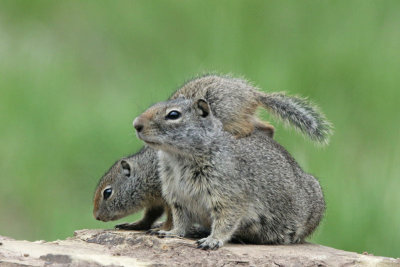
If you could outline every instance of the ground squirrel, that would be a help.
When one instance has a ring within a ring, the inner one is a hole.
[[[215,117],[221,120],[225,130],[239,137],[243,137],[250,134],[256,126],[261,129],[265,129],[273,134],[274,128],[267,123],[259,121],[255,115],[257,107],[261,106],[278,119],[289,125],[293,126],[302,133],[314,141],[321,144],[327,144],[331,131],[331,125],[317,107],[305,99],[300,97],[288,96],[282,92],[278,93],[264,93],[247,81],[243,79],[235,78],[229,76],[211,75],[205,75],[187,82],[169,98],[174,99],[181,97],[194,99],[199,98],[203,98],[208,102]]]
[[[320,185],[314,177],[304,172],[286,150],[271,138],[256,129],[249,137],[237,139],[223,129],[222,122],[215,117],[206,100],[180,98],[155,104],[135,119],[134,124],[138,137],[158,151],[159,167],[163,195],[172,210],[173,220],[173,227],[171,231],[159,230],[155,233],[161,237],[184,236],[195,222],[211,230],[211,235],[197,241],[198,247],[204,249],[216,249],[233,238],[245,242],[260,244],[287,244],[303,242],[306,237],[312,233],[319,223],[324,213],[325,204]]]
[[[167,217],[166,222],[162,225],[162,229],[168,230],[171,228],[172,220],[169,207],[164,200],[161,193],[161,185],[158,174],[157,167],[157,158],[155,150],[145,145],[139,152],[134,155],[118,160],[106,173],[100,180],[96,190],[94,201],[94,215],[97,220],[105,221],[116,220],[145,208],[144,218],[136,222],[116,225],[117,229],[146,230],[150,229],[154,222],[166,211]]]
[[[254,114],[256,107],[261,105],[273,114],[304,132],[312,139],[323,143],[327,141],[330,130],[330,126],[316,108],[305,100],[298,97],[292,97],[279,93],[263,93],[246,81],[228,76],[206,75],[191,80],[178,89],[169,99],[173,99],[183,96],[189,98],[204,98],[209,102],[215,116],[221,120],[226,130],[237,137],[242,137],[249,134],[255,126],[266,134],[272,137],[275,129],[267,123],[258,121]],[[94,198],[94,208],[93,213],[96,219],[104,221],[115,220],[121,218],[139,210],[145,208],[145,215],[143,219],[135,223],[118,225],[116,227],[121,229],[142,230],[149,229],[156,219],[160,217],[165,202],[161,195],[161,184],[157,171],[157,153],[151,148],[146,146],[138,153],[118,160],[100,180],[97,186]],[[169,230],[171,218],[167,215],[167,224],[162,228]]]

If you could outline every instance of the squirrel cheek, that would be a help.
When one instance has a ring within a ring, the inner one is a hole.
[[[97,219],[99,210],[100,197],[102,197],[98,194],[100,193],[96,193],[96,198],[95,196],[94,202],[93,215],[95,219]]]
[[[96,220],[100,220],[99,213],[98,215],[98,210],[94,209],[93,211],[93,215]]]

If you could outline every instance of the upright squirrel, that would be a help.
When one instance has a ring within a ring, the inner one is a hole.
[[[330,125],[316,107],[305,100],[298,97],[292,97],[279,93],[268,94],[261,92],[249,83],[241,79],[233,78],[228,76],[206,75],[192,80],[186,83],[169,98],[175,99],[181,96],[189,98],[205,98],[209,103],[215,117],[219,118],[224,126],[225,130],[238,137],[243,137],[249,135],[255,127],[272,137],[275,129],[269,124],[258,121],[254,114],[256,106],[261,105],[282,120],[291,124],[317,142],[326,143],[330,132]],[[117,161],[105,174],[100,180],[97,186],[94,197],[94,208],[93,213],[96,219],[104,221],[116,220],[145,208],[145,214],[143,219],[135,223],[116,225],[120,229],[143,230],[149,229],[154,222],[161,216],[166,207],[167,213],[167,221],[162,228],[168,230],[171,226],[171,219],[168,208],[161,194],[161,184],[157,170],[157,153],[151,147],[145,146],[140,152]]]
[[[135,119],[134,124],[138,137],[154,149],[158,150],[159,168],[163,195],[172,210],[173,226],[171,231],[159,230],[155,233],[161,237],[185,236],[193,224],[197,223],[211,230],[210,235],[197,241],[198,247],[204,249],[217,249],[232,238],[245,242],[260,244],[289,244],[303,242],[306,237],[311,234],[318,225],[323,215],[325,208],[323,193],[317,180],[311,175],[304,172],[286,150],[271,138],[256,129],[249,137],[237,139],[223,129],[221,121],[215,117],[208,103],[202,99],[198,100],[180,98],[155,104]]]

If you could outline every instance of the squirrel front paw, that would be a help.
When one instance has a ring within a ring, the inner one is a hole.
[[[206,237],[208,238],[199,239],[201,240],[196,241],[197,247],[198,248],[205,250],[215,250],[222,246],[223,245],[223,241],[210,237]]]
[[[115,225],[115,229],[122,230],[148,230],[150,228],[148,224],[140,221],[138,222],[130,223],[126,223]]]

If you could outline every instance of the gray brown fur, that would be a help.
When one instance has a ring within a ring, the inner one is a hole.
[[[274,133],[274,128],[266,122],[262,122],[255,117],[255,109],[261,105],[284,118],[289,122],[298,121],[297,126],[307,125],[307,121],[319,120],[324,116],[315,112],[311,112],[307,119],[302,119],[304,110],[316,110],[312,107],[300,109],[296,112],[299,105],[292,105],[301,99],[259,92],[257,88],[244,80],[227,76],[207,75],[192,80],[186,83],[171,96],[171,100],[183,96],[187,98],[205,98],[210,104],[215,116],[221,120],[225,130],[238,137],[248,136],[256,127],[265,134],[272,137]],[[164,201],[161,195],[161,186],[157,170],[157,157],[152,148],[146,147],[139,153],[117,161],[101,179],[97,186],[94,198],[94,215],[96,219],[106,221],[118,219],[145,208],[145,217],[138,222],[131,224],[116,225],[117,228],[128,229],[148,229],[161,215],[159,211]],[[132,165],[131,176],[128,180],[123,173],[120,165],[122,160]],[[112,187],[115,196],[107,200],[103,199],[102,193],[106,187]],[[171,224],[167,223],[163,228],[168,229]],[[172,220],[167,216],[167,222]]]
[[[224,126],[225,130],[238,137],[243,137],[251,134],[255,126],[262,127],[273,137],[274,127],[268,123],[260,121],[255,115],[257,107],[262,103],[259,101],[260,95],[266,95],[253,86],[248,82],[244,80],[227,76],[213,75],[205,75],[191,80],[186,83],[169,98],[174,99],[181,97],[189,98],[193,99],[202,98],[206,99],[209,103],[216,117],[220,119]]]
[[[324,213],[325,203],[320,185],[314,177],[304,172],[286,150],[263,132],[258,130],[248,137],[237,139],[223,129],[221,121],[214,116],[205,100],[178,99],[156,104],[135,119],[134,125],[137,130],[138,137],[154,148],[158,150],[159,166],[163,194],[172,211],[173,217],[173,228],[170,232],[161,230],[156,233],[161,236],[185,236],[195,222],[211,230],[211,235],[198,241],[199,247],[205,249],[216,249],[233,238],[246,242],[261,244],[286,244],[303,242],[306,237],[311,234],[318,225]],[[174,120],[166,116],[172,111],[177,111],[182,115]]]

